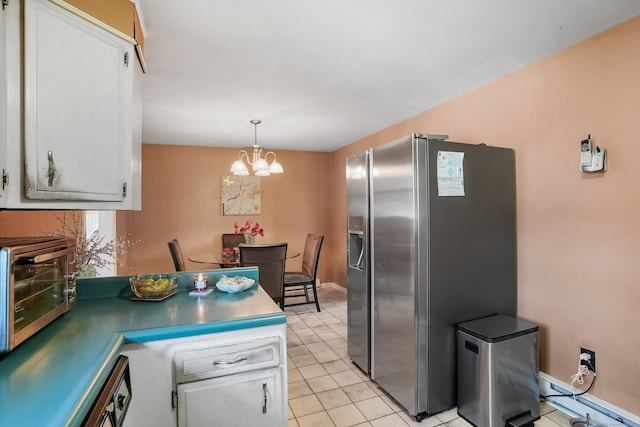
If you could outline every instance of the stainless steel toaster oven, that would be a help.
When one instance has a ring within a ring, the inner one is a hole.
[[[47,237],[0,238],[0,353],[7,353],[73,307],[76,301],[74,264],[75,242],[73,238]]]

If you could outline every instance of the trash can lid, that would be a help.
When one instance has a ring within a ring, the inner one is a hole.
[[[498,342],[524,335],[538,331],[538,325],[530,322],[505,315],[495,315],[458,324],[458,330],[469,334],[487,342]]]

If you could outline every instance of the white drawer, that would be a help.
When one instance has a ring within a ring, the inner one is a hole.
[[[227,345],[211,347],[206,347],[175,352],[174,363],[175,380],[177,384],[234,374],[242,372],[271,368],[280,365],[280,337],[269,337],[261,339]]]

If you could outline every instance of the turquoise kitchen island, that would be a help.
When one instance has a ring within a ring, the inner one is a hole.
[[[180,277],[176,295],[160,302],[132,301],[127,277],[78,280],[78,304],[69,312],[35,335],[0,360],[0,425],[41,426],[77,426],[81,424],[116,360],[126,346],[210,336],[239,334],[254,328],[272,327],[285,328],[286,316],[258,284],[243,292],[232,294],[216,290],[207,296],[189,296],[195,271],[178,273]],[[257,268],[224,269],[227,276],[240,275],[258,280]],[[132,363],[132,409],[136,403],[136,394],[142,392],[135,382],[136,372]],[[210,286],[215,287],[215,283],[222,274],[221,270],[203,271],[208,274]]]

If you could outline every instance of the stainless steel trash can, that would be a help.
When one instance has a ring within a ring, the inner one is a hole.
[[[459,324],[457,328],[457,413],[469,422],[478,427],[532,426],[534,421],[540,418],[538,376],[539,370],[538,347],[538,326],[532,323],[505,315],[496,315]]]

